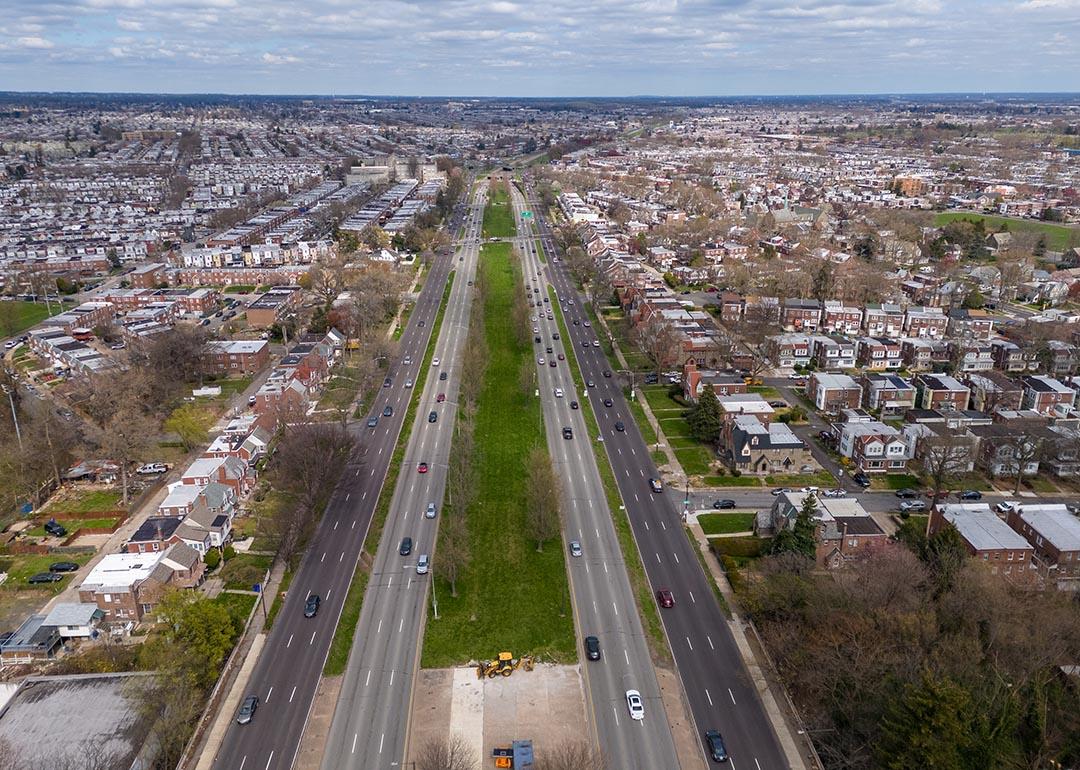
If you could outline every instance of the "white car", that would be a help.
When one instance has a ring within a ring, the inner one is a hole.
[[[630,715],[633,720],[639,721],[644,719],[644,709],[642,700],[639,692],[632,689],[626,691],[626,701]]]
[[[136,473],[142,475],[153,475],[167,472],[168,468],[164,463],[149,463],[141,466],[137,469]]]
[[[440,358],[436,357],[432,359],[432,366],[437,368],[440,364]]]
[[[1007,513],[1011,511],[1016,508],[1018,504],[1012,501],[1001,501],[994,506],[996,511],[1003,513]]]
[[[425,518],[432,519],[436,517],[436,506],[434,502],[428,502],[425,512]]]
[[[403,360],[403,364],[406,365],[410,365],[412,362],[411,355],[406,355]]]
[[[533,330],[534,334],[539,333],[539,327],[534,325],[533,328]]]
[[[538,365],[543,365],[546,363],[544,358],[542,357],[538,357],[537,360]]]
[[[558,398],[563,398],[564,396],[564,392],[562,388],[560,388],[556,387],[555,389],[554,387],[554,396]]]
[[[600,343],[599,340],[594,340],[592,343],[593,347],[597,347],[596,348],[600,347]]]
[[[846,490],[842,489],[827,489],[822,493],[824,497],[829,498],[841,498],[846,496],[847,494]]]
[[[429,555],[423,554],[418,557],[416,565],[416,573],[419,575],[427,574],[429,567]]]
[[[404,384],[406,388],[412,388],[414,383],[412,379],[407,379]]]
[[[583,322],[583,326],[588,327],[592,326],[588,320],[584,320]]]

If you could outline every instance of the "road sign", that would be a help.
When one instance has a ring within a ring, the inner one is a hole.
[[[523,219],[528,219],[532,218],[533,215],[531,211],[523,211],[521,215]]]

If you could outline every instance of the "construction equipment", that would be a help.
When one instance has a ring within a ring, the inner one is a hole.
[[[496,676],[510,676],[517,668],[523,668],[527,671],[532,671],[534,666],[534,659],[527,655],[514,659],[511,652],[504,651],[499,654],[496,660],[488,661],[480,661],[477,665],[477,679],[492,678]]]

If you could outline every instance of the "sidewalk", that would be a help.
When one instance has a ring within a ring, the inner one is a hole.
[[[283,578],[285,569],[283,562],[275,561],[268,581],[262,593],[262,606],[256,610],[247,629],[239,641],[215,689],[224,694],[215,707],[212,702],[203,716],[210,722],[193,748],[185,766],[197,770],[208,770],[211,766],[243,695],[266,638],[265,628],[267,615]]]
[[[767,716],[778,738],[791,770],[813,770],[818,767],[812,747],[782,686],[778,681],[770,681],[770,672],[760,665],[755,651],[756,635],[752,643],[747,634],[748,624],[740,618],[737,611],[738,603],[725,574],[708,546],[708,539],[695,519],[688,526],[703,556],[703,562],[707,565],[713,579],[731,610],[732,615],[729,626],[744,663],[761,699]],[[779,697],[774,694],[774,689],[779,692]]]

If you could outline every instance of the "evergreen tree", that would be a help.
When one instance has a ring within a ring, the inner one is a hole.
[[[807,494],[791,528],[784,527],[774,536],[770,545],[770,553],[774,555],[791,552],[800,554],[814,560],[816,553],[816,526],[814,518],[818,510],[816,497],[812,494]]]
[[[688,416],[688,422],[693,436],[700,441],[711,444],[717,443],[720,438],[723,419],[721,406],[717,397],[711,387],[706,386],[693,409]]]

